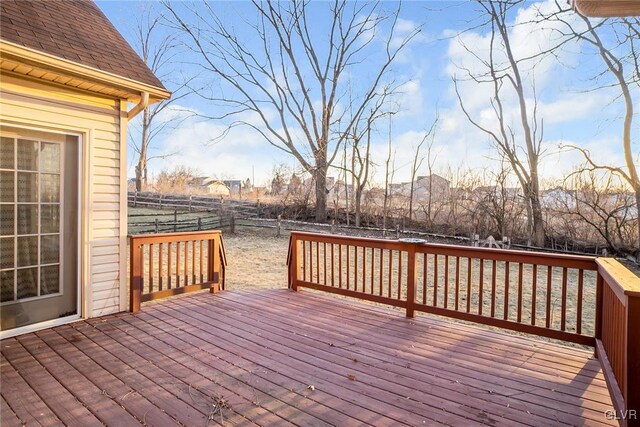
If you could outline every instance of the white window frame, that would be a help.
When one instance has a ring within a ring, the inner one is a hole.
[[[76,304],[76,314],[72,315],[5,330],[0,330],[0,340],[39,330],[73,322],[84,318],[85,305],[83,303],[83,298],[87,298],[88,291],[83,288],[82,284],[85,279],[85,263],[90,255],[85,248],[83,243],[86,237],[86,222],[84,206],[88,195],[86,185],[85,172],[88,173],[89,167],[88,158],[89,150],[85,148],[85,142],[90,140],[90,130],[75,130],[55,129],[8,121],[0,121],[0,125],[9,128],[19,130],[21,129],[38,132],[58,134],[77,138],[77,145],[78,181],[81,185],[78,189],[77,206],[78,211],[77,226],[77,256],[79,257],[77,265],[76,284],[77,293]],[[63,176],[61,171],[61,189],[63,185]],[[62,226],[65,221],[61,221],[61,231],[60,235],[62,238]],[[26,300],[18,300],[22,303]],[[62,205],[62,197],[60,207]]]

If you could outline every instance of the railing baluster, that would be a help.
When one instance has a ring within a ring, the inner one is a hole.
[[[176,282],[175,287],[180,287],[180,241],[176,242]],[[211,277],[210,280],[212,280]]]
[[[423,255],[423,286],[422,299],[423,297],[422,303],[426,305],[427,303],[427,286],[428,264],[428,254],[425,252]]]
[[[371,260],[370,279],[371,285],[370,292],[373,296],[374,292],[374,282],[375,262],[375,249],[371,247]]]
[[[403,255],[402,257],[403,251],[399,249],[398,254],[398,280],[397,285],[398,283],[397,292],[397,299],[400,300],[402,299],[402,261]]]
[[[346,289],[349,290],[350,288],[350,250],[351,246],[350,245],[346,245]]]
[[[546,328],[550,328],[551,322],[551,303],[552,281],[552,275],[553,273],[552,266],[548,266],[547,271],[547,284],[546,307]]]
[[[531,305],[532,303],[531,314],[531,325],[536,325],[537,299],[537,266],[532,264],[532,298]]]
[[[342,289],[342,282],[343,284],[342,277],[342,271],[343,273],[342,264],[342,244],[338,244],[338,259],[339,279],[339,288]]]
[[[467,297],[466,312],[469,313],[471,312],[472,286],[472,261],[471,257],[467,257]]]
[[[517,318],[517,322],[520,323],[522,318],[523,290],[523,264],[519,262],[518,279],[518,295]]]
[[[200,282],[202,282],[204,281],[203,272],[203,240],[200,240],[199,243],[199,266],[200,278]]]
[[[510,264],[507,260],[507,262],[505,262],[505,280],[504,303],[504,320],[508,320],[509,316],[509,299],[510,277]]]
[[[303,281],[307,281],[306,276],[306,270],[307,272],[306,265],[306,244],[305,240],[302,240],[302,275]]]
[[[392,268],[393,250],[390,249],[388,252],[389,252],[388,268],[388,295],[387,293],[388,298],[392,298]]]
[[[562,297],[561,310],[561,330],[565,332],[566,326],[566,315],[567,293],[567,280],[568,272],[565,266],[562,273],[562,294],[561,299]]]
[[[326,242],[323,242],[323,284],[327,286],[327,247]]]
[[[444,267],[444,308],[448,308],[449,286],[449,256],[445,254]]]
[[[154,271],[153,267],[154,263],[153,254],[153,249],[154,245],[149,243],[148,248],[148,257],[149,277],[149,281],[148,279],[149,287],[149,293],[153,292],[153,287]]]
[[[184,240],[184,286],[187,286],[189,282],[188,265],[188,253],[189,251],[188,246],[188,242]]]
[[[483,259],[479,259],[479,280],[478,303],[478,315],[482,315],[483,310],[484,280],[484,261]]]
[[[496,291],[497,269],[497,262],[496,260],[492,260],[492,264],[491,293],[491,318],[495,317],[496,299]]]
[[[455,259],[455,310],[458,311],[459,309],[459,298],[460,276],[460,258],[458,255]]]
[[[168,250],[167,259],[167,283],[168,289],[172,289],[172,268],[171,270],[172,262],[171,256],[172,254],[172,249],[173,243],[169,242],[167,245],[167,252]]]
[[[362,261],[362,292],[367,292],[366,287],[366,282],[367,272],[366,268],[367,264],[367,259],[366,255],[367,255],[366,247],[363,246]]]
[[[353,281],[354,287],[354,291],[358,292],[358,272],[359,274],[358,265],[358,246],[354,246],[354,266],[353,270],[354,272]]]
[[[583,296],[584,274],[584,270],[580,269],[578,271],[578,279],[577,302],[576,327],[576,333],[581,334],[582,332],[582,318]]]
[[[316,283],[320,283],[320,270],[319,255],[320,251],[319,246],[319,242],[316,242]]]
[[[379,296],[382,296],[383,282],[383,265],[384,267],[383,260],[383,255],[384,251],[381,247],[379,250],[380,255],[379,258]]]
[[[196,242],[194,239],[192,242],[192,282],[193,284],[197,283],[196,268]]]
[[[437,303],[438,299],[438,255],[434,254],[433,283],[434,288],[433,293],[433,306],[435,307],[439,304]]]
[[[158,272],[159,270],[158,278],[158,284],[159,290],[163,290],[163,263],[164,247],[164,243],[159,243],[158,258]]]
[[[335,267],[334,248],[334,244],[332,243],[330,244],[331,264],[331,286],[335,288]]]

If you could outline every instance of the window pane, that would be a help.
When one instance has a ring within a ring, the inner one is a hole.
[[[17,208],[17,227],[19,235],[30,234],[38,234],[38,205],[23,205],[19,204]]]
[[[15,169],[15,158],[14,144],[15,140],[13,138],[1,137],[0,140],[0,168],[9,169]]]
[[[12,237],[10,238],[0,238],[0,269],[10,268],[14,268],[14,238]]]
[[[18,172],[18,202],[38,202],[38,178],[36,173],[22,172]]]
[[[2,171],[0,174],[0,202],[11,203],[15,201],[14,196],[15,196],[14,189],[14,172]]]
[[[58,233],[60,228],[60,210],[59,205],[41,205],[41,233]]]
[[[37,266],[36,268],[32,268],[16,270],[17,278],[17,298],[19,299],[37,296],[38,270]]]
[[[56,143],[47,143],[43,142],[41,147],[40,160],[40,167],[42,172],[60,172],[60,145]]]
[[[59,239],[59,235],[54,235],[50,236],[41,236],[41,258],[40,263],[45,264],[58,263],[60,259],[59,256],[60,248]]]
[[[40,284],[40,294],[45,295],[59,292],[60,280],[60,270],[58,265],[53,266],[47,266],[41,268]]]
[[[18,139],[17,155],[17,159],[18,169],[22,170],[26,170],[35,171],[38,169],[38,145],[39,145],[37,141]]]
[[[58,202],[60,201],[60,176],[51,174],[41,174],[41,202],[45,203]]]
[[[14,204],[10,205],[0,205],[0,235],[6,236],[7,235],[14,235],[15,232],[14,227],[15,223],[14,212]]]
[[[30,266],[38,264],[38,239],[37,235],[32,237],[17,237],[17,263],[18,267],[25,266]]]
[[[6,271],[0,272],[0,302],[10,301],[14,300],[14,278],[15,270]]]

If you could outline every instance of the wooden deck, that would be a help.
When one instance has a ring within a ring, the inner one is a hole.
[[[187,425],[364,425],[385,426],[408,425],[584,425],[617,424],[603,414],[613,406],[598,362],[590,352],[420,315],[408,320],[401,311],[306,291],[264,290],[189,294],[145,305],[137,314],[126,313],[75,323],[5,340],[1,342],[2,426],[33,425]]]

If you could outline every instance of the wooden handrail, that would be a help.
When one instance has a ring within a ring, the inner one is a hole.
[[[212,293],[224,288],[224,278],[226,267],[226,258],[221,231],[202,231],[200,232],[189,232],[133,235],[129,236],[130,246],[130,312],[138,312],[142,302],[163,298],[174,295],[209,288]]]
[[[601,297],[599,326],[596,332],[596,353],[601,363],[614,404],[617,416],[622,426],[640,425],[640,279],[616,260],[608,258],[597,259],[599,278],[599,293]]]
[[[291,288],[308,287],[405,308],[407,316],[412,317],[416,310],[587,345],[594,345],[595,313],[586,315],[595,304],[596,274],[597,267],[594,257],[578,256],[424,243],[417,243],[292,231],[289,255],[289,284]]]

